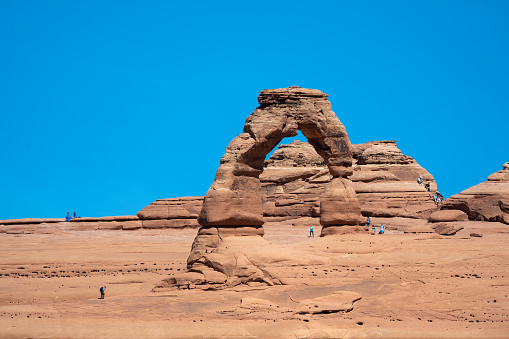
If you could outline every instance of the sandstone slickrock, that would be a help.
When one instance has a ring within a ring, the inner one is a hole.
[[[475,220],[498,221],[509,225],[509,163],[506,162],[503,166],[503,170],[497,172],[490,175],[487,180],[475,186],[469,188],[447,199],[441,209],[460,210],[465,212],[470,220]]]
[[[361,299],[361,295],[357,293],[348,291],[337,291],[333,293],[333,294],[321,297],[311,299],[303,300],[298,304],[300,304],[297,308],[297,313],[304,314],[308,313],[311,314],[327,313],[342,312],[350,312],[353,308],[353,303]]]

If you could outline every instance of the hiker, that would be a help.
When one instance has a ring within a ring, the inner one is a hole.
[[[431,192],[430,183],[428,183],[430,182],[426,183],[424,187],[425,187],[428,192]]]
[[[101,297],[98,299],[104,299],[106,286],[104,286],[100,288]]]
[[[74,212],[74,214],[72,218],[75,219],[73,218],[77,218],[76,212]]]
[[[369,216],[367,219],[367,224],[366,224],[368,228],[368,230],[371,225],[371,220]]]
[[[384,234],[384,226],[383,222],[380,226],[380,229],[379,234]]]
[[[372,226],[372,230],[376,235],[376,228],[374,224]]]
[[[68,210],[66,217],[66,221],[68,221],[72,219],[71,215],[70,217],[70,213]]]
[[[436,191],[434,196],[433,199],[437,206],[438,207],[440,203],[444,200],[442,195],[438,192],[440,191]]]
[[[313,225],[311,225],[310,228],[310,233],[309,237],[313,236],[314,238],[314,232]]]
[[[418,186],[422,186],[422,179],[420,175],[417,180],[417,183],[420,185]]]

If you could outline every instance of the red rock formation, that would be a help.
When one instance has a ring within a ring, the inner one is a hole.
[[[427,219],[436,207],[432,201],[432,194],[424,189],[424,185],[420,186],[416,183],[419,176],[424,183],[430,182],[432,191],[436,191],[437,186],[432,175],[419,165],[412,157],[402,154],[398,148],[395,141],[374,141],[363,144],[354,145],[354,157],[357,161],[354,167],[354,174],[350,177],[362,207],[362,211],[365,216],[418,218]]]
[[[142,222],[144,228],[174,228],[199,227],[197,220],[199,212],[202,206],[203,197],[181,197],[179,198],[159,199],[147,206],[137,213],[137,215]]]
[[[503,166],[503,170],[497,172],[490,175],[487,180],[475,186],[469,188],[447,199],[441,209],[458,210],[465,212],[470,220],[491,221],[497,221],[509,224],[509,164],[507,161]]]
[[[89,217],[72,219],[66,223],[65,218],[26,219],[0,220],[0,233],[17,234],[48,233],[48,234],[69,231],[84,231],[107,230],[133,230],[142,228],[142,221],[136,216],[107,216],[109,217],[93,218]]]
[[[364,216],[422,218],[427,219],[436,208],[431,199],[432,193],[426,191],[423,186],[416,184],[419,176],[426,182],[431,182],[432,191],[436,191],[436,184],[432,176],[411,157],[401,154],[394,141],[375,141],[363,144],[353,145],[353,173],[350,177]],[[295,141],[288,145],[282,145],[271,157],[266,163],[266,168],[260,176],[265,217],[291,218],[308,216],[309,217],[320,217],[319,197],[323,195],[332,178],[318,155],[309,144]]]
[[[246,120],[243,133],[234,138],[228,146],[217,171],[215,179],[205,197],[198,221],[202,226],[193,244],[188,261],[188,267],[191,272],[197,272],[206,277],[210,269],[227,275],[229,284],[239,279],[235,267],[230,267],[230,255],[227,253],[220,257],[223,261],[219,263],[211,258],[216,257],[223,238],[228,236],[243,235],[263,235],[263,224],[262,195],[259,175],[263,172],[266,155],[284,138],[296,136],[298,129],[302,132],[327,167],[331,178],[320,200],[320,221],[323,225],[322,235],[335,233],[337,229],[349,225],[360,225],[362,221],[360,206],[355,193],[346,177],[352,174],[352,154],[351,145],[346,130],[332,110],[326,94],[317,90],[292,87],[288,88],[261,91],[258,99],[260,105]],[[267,273],[263,274],[253,273],[246,280],[262,281],[268,284],[276,283]],[[278,206],[291,206],[294,202],[291,198],[278,201]],[[245,266],[241,271],[258,272],[255,268]],[[249,265],[249,258],[245,261]]]

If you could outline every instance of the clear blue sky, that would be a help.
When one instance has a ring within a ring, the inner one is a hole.
[[[242,129],[246,117],[258,106],[257,97],[260,90],[294,85],[324,90],[354,143],[378,140],[397,140],[400,149],[432,173],[446,197],[483,181],[509,159],[507,143],[509,115],[509,1],[406,1],[88,1],[0,1],[0,219],[31,217],[63,217],[68,210],[84,216],[131,215],[158,198],[204,195],[211,184],[224,149]]]

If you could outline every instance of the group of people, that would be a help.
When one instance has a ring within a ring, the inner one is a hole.
[[[369,216],[367,219],[367,224],[368,230],[370,227],[372,231],[376,234],[376,228],[375,224],[373,224],[372,225],[371,220]],[[378,234],[384,234],[385,228],[384,224],[382,222],[379,227],[379,231]]]
[[[438,190],[434,193],[434,194],[432,198],[436,205],[439,206],[439,204],[445,200],[445,198],[440,194]],[[424,184],[425,189],[429,192],[431,192],[431,186],[430,182],[426,182],[428,183]],[[420,175],[417,180],[417,182],[421,187],[423,182],[421,176]]]
[[[430,182],[428,182],[424,184],[424,188],[429,192],[431,192],[431,187]],[[417,180],[417,184],[418,182],[419,186],[422,186],[423,185],[423,181],[420,175]]]
[[[76,214],[76,212],[74,212],[73,216],[71,216],[69,211],[68,210],[66,217],[66,221],[68,221],[75,218],[80,218],[82,217],[78,217]]]
[[[438,190],[437,190],[433,196],[433,200],[438,207],[440,203],[445,200],[443,196],[440,194]]]
[[[371,220],[369,216],[367,219],[367,224],[368,230],[370,227],[375,234],[376,234],[376,226],[373,224],[371,224]],[[378,234],[384,234],[385,228],[384,224],[382,222],[379,227],[379,231]],[[314,229],[312,224],[310,227],[310,232],[309,237],[314,237]]]

